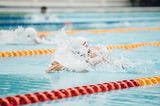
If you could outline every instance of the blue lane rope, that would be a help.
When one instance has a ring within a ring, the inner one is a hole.
[[[0,20],[20,20],[33,19],[31,17],[27,17],[17,16],[2,16],[1,15]]]
[[[59,18],[89,18],[94,17],[95,18],[99,18],[99,16],[102,17],[111,17],[108,15],[103,14],[105,15],[103,15],[99,14],[101,15],[96,16],[98,15],[82,16],[84,15],[81,16],[77,15],[79,16],[75,15],[68,15],[70,16],[66,15],[68,16],[62,15],[55,15]],[[0,20],[25,20],[28,19],[26,20],[32,19],[32,16],[27,16],[29,17],[23,16],[7,16],[3,15],[5,16],[0,16]],[[135,15],[130,15],[129,17],[125,15],[125,17],[129,18],[136,17],[138,16]],[[150,16],[158,18],[156,15],[150,15],[149,13],[149,17],[152,17]],[[118,17],[120,16],[114,15],[111,16],[114,17]],[[121,18],[125,18],[123,17],[121,16]],[[142,18],[145,16],[141,17]]]
[[[159,21],[160,23],[160,19],[156,19],[154,20],[133,20],[125,21],[127,20],[122,20],[118,21],[120,20],[108,21],[97,21],[83,22],[85,21],[81,22],[69,22],[70,23],[74,25],[79,24],[77,25],[82,24],[95,24],[99,23],[108,24],[123,23],[127,22],[131,23],[138,22],[158,22]],[[37,25],[65,25],[67,23],[69,23],[67,22],[46,22],[48,23],[44,22],[32,23],[20,22],[12,23],[8,23],[2,22],[4,23],[0,23],[0,26],[22,26]]]

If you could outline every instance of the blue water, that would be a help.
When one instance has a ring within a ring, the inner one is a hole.
[[[44,71],[50,63],[52,55],[45,55],[24,57],[0,58],[0,97],[5,97],[11,95],[23,94],[27,93],[31,93],[62,88],[66,88],[85,85],[92,84],[114,81],[117,81],[127,79],[132,79],[160,75],[160,47],[152,46],[146,46],[131,50],[116,49],[109,51],[111,55],[114,60],[121,60],[121,57],[128,60],[132,62],[133,67],[123,70],[119,68],[100,69],[86,73],[79,73],[62,71],[62,72],[51,73],[47,74]],[[160,92],[159,94],[160,85],[154,85],[152,86],[140,87],[121,90],[95,94],[78,97],[71,98],[60,100],[46,102],[42,103],[32,104],[38,106],[69,106],[99,106],[97,105],[104,106],[159,106],[160,104]],[[94,24],[78,25],[73,26],[73,29],[103,29],[110,28],[141,27],[156,27],[160,25],[160,21],[154,22],[143,21],[143,22],[136,21],[137,20],[145,18],[151,19],[160,17],[160,13],[121,13],[97,14],[93,13],[87,14],[56,14],[60,19],[67,20],[67,18],[74,21],[76,20],[87,21],[91,18],[92,20],[97,19],[97,15],[101,16],[99,20],[103,18],[110,20],[117,17],[117,20],[127,20],[126,17],[130,20],[134,20],[135,22],[126,25],[126,23],[124,22],[120,24],[108,24],[103,26]],[[160,31],[135,31],[131,32],[125,32],[107,33],[95,34],[83,33],[79,33],[72,36],[82,36],[86,37],[89,41],[91,45],[102,45],[125,44],[147,42],[160,41]],[[2,44],[4,45],[0,45],[0,51],[24,50],[33,49],[39,49],[56,48],[56,45],[39,44],[41,45],[6,45]],[[55,30],[60,28],[54,25],[55,29],[51,26],[34,26],[37,30],[41,31],[50,30]],[[16,28],[15,26],[7,27],[9,26],[0,26],[1,29],[9,29]],[[25,15],[10,15],[8,14],[4,16],[10,17],[12,16],[21,17],[25,17]],[[16,20],[10,19],[6,19],[16,23]],[[1,20],[0,22],[7,23],[7,20]],[[25,21],[22,19],[23,22],[29,22],[30,18]]]
[[[35,28],[40,31],[51,31],[59,29],[63,27],[63,22],[74,22],[79,24],[73,24],[73,29],[101,29],[110,28],[129,27],[150,27],[159,26],[160,22],[159,16],[160,18],[160,13],[158,12],[152,12],[150,13],[86,13],[88,14],[82,13],[69,13],[71,14],[63,13],[59,13],[53,14],[49,13],[45,15],[39,14],[10,14],[4,13],[6,14],[1,14],[0,19],[0,29],[14,29],[18,27],[18,25],[26,27],[31,26]],[[44,19],[47,18],[47,20]],[[15,25],[12,24],[16,23],[15,24]],[[8,23],[10,24],[5,24]],[[55,18],[56,16],[56,20]]]

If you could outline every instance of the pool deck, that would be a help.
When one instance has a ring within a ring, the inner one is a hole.
[[[114,10],[113,7],[85,7],[87,8],[77,7],[73,8],[69,7],[57,8],[59,7],[50,7],[49,9],[48,7],[48,12],[53,12],[57,13],[62,12],[160,12],[160,7],[142,7],[144,8],[140,7],[114,7]],[[30,13],[35,12],[40,12],[40,8],[36,7],[38,8],[30,8],[14,7],[7,7],[3,8],[0,8],[0,12],[27,12],[25,13],[32,12]]]
[[[160,12],[160,7],[132,7],[130,2],[128,1],[130,0],[91,0],[93,1],[89,0],[53,0],[54,1],[48,0],[26,0],[28,1],[24,0],[0,0],[0,12],[40,12],[40,8],[43,6],[49,7],[48,8],[48,12],[53,12],[57,13],[62,12],[141,12],[139,11],[148,12]]]

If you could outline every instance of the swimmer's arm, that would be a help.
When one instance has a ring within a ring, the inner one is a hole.
[[[55,64],[57,65],[53,65],[49,67],[49,68],[44,71],[49,72],[61,71],[64,67],[64,66],[60,64]]]
[[[102,61],[97,61],[95,62],[88,62],[90,65],[95,66],[100,63],[102,63]]]
[[[51,39],[47,39],[44,35],[44,38],[42,34],[42,38],[41,35],[38,35],[40,36],[36,38],[35,41],[36,44],[44,43],[45,44],[55,44],[55,41],[54,43]]]
[[[46,35],[44,34],[40,34],[39,37],[41,39],[46,39]]]
[[[87,62],[93,66],[94,66],[100,63],[108,61],[107,60],[104,56],[102,57],[101,58],[99,61],[94,62],[86,61]],[[97,54],[93,52],[89,51],[91,52],[88,52],[88,56],[91,58],[96,58],[97,56]]]
[[[102,56],[102,61],[105,62],[107,61],[107,58],[103,57]]]

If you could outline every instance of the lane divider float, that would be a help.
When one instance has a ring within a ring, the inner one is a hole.
[[[22,56],[26,56],[39,55],[47,54],[51,54],[55,52],[55,49],[45,49],[43,50],[24,50],[12,51],[0,52],[0,57],[11,57]]]
[[[96,23],[101,24],[115,24],[119,23],[122,24],[126,23],[126,20],[96,20],[98,21],[92,20],[94,21],[85,21],[69,22],[71,21],[67,22],[69,21],[65,22],[29,22],[31,23],[27,22],[13,22],[9,23],[3,22],[0,23],[0,26],[23,26],[38,25],[44,25],[42,26],[46,25],[63,26],[67,23],[72,23],[74,25],[78,25],[93,24],[98,24]],[[132,23],[147,22],[159,22],[160,20],[160,19],[156,18],[158,19],[150,19],[144,20],[146,19],[132,20],[127,20],[128,23]]]
[[[50,54],[54,53],[56,49],[40,49],[38,50],[25,50],[11,51],[0,52],[0,57],[11,57],[22,56],[26,56],[39,55],[46,54]],[[144,46],[148,45],[149,46],[160,46],[160,42],[142,42],[144,43],[130,44],[115,45],[106,46],[107,51],[108,50],[117,49],[123,49],[128,50]],[[99,48],[98,46],[97,48]]]
[[[74,34],[78,33],[85,32],[93,34],[104,33],[119,32],[124,32],[139,31],[146,30],[147,31],[156,30],[160,30],[160,27],[147,27],[145,28],[123,28],[109,29],[104,29],[90,30],[76,30],[66,31],[67,34]],[[54,33],[55,32],[38,32],[39,35],[46,35]]]
[[[153,85],[160,84],[160,76],[153,76],[155,77],[141,78],[130,80],[125,80],[114,82],[108,82],[99,84],[95,84],[83,86],[73,87],[74,88],[61,89],[49,91],[39,92],[27,94],[21,94],[14,96],[9,96],[4,98],[0,98],[0,106],[16,106],[20,105],[36,103],[41,102],[54,100],[66,98],[77,96],[79,96],[91,94],[102,92],[106,92],[108,91],[124,89],[134,87],[142,86]]]

